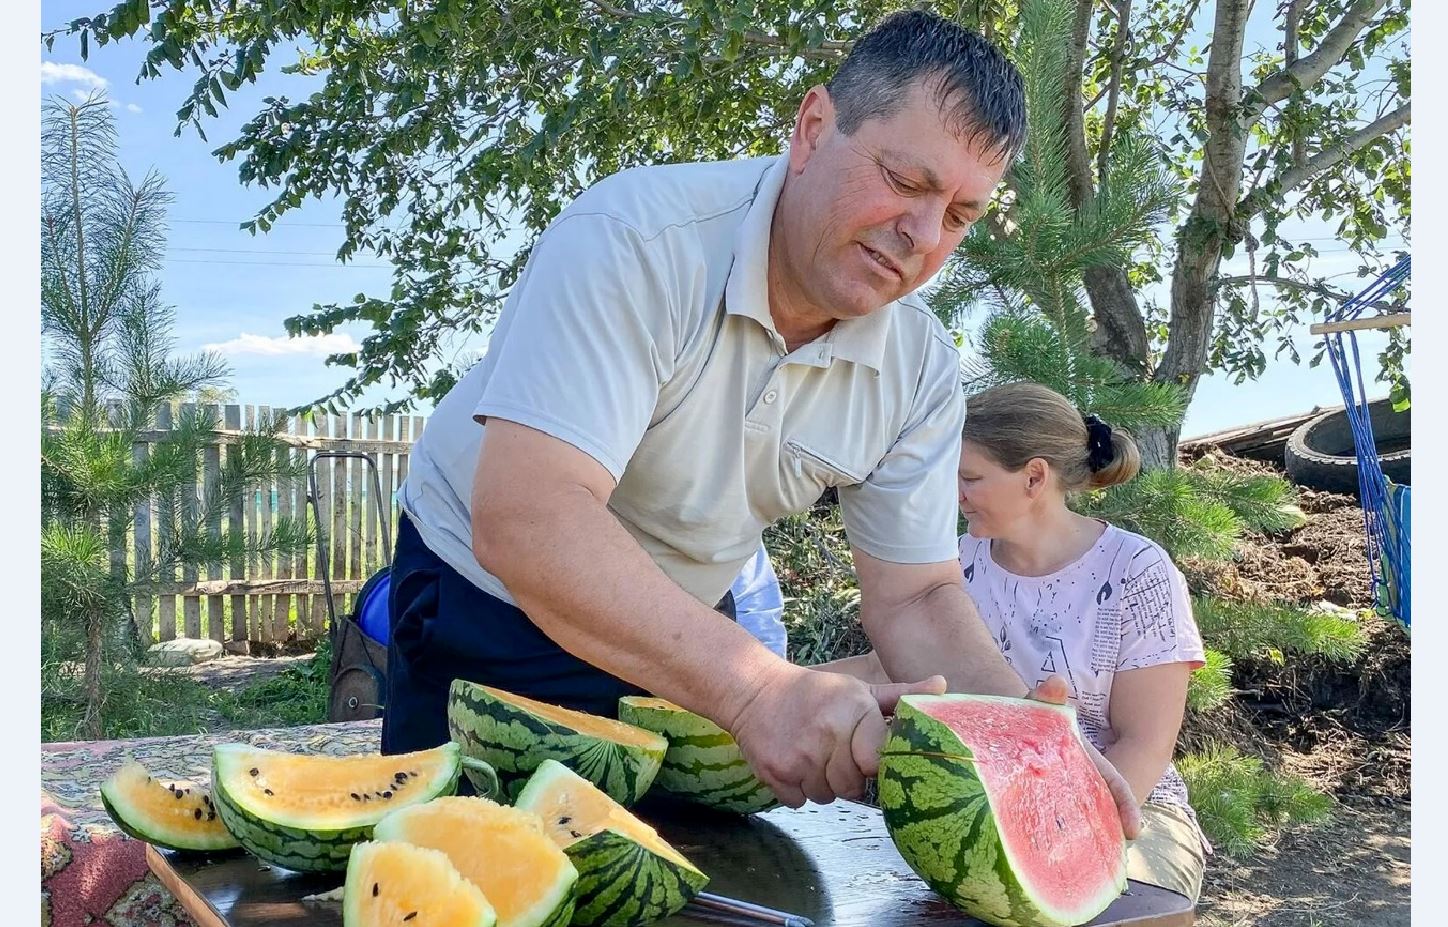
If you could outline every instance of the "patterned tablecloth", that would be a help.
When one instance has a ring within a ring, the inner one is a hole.
[[[194,922],[150,872],[145,861],[144,845],[120,832],[103,809],[98,785],[131,756],[156,775],[208,782],[211,748],[218,743],[237,742],[290,751],[342,755],[377,751],[381,721],[368,721],[204,735],[113,741],[46,744],[42,748],[41,833],[42,927],[194,927]]]

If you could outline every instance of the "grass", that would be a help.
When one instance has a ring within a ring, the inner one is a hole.
[[[1285,662],[1286,654],[1317,655],[1339,663],[1351,662],[1361,655],[1366,644],[1366,633],[1358,622],[1327,612],[1274,603],[1238,602],[1198,595],[1193,601],[1193,611],[1204,642],[1236,659],[1257,658],[1270,660],[1280,666]]]
[[[324,639],[313,657],[275,676],[248,686],[235,693],[226,692],[219,710],[236,728],[288,727],[320,723],[327,721],[331,651],[329,640]]]
[[[1221,652],[1208,648],[1204,655],[1205,665],[1190,675],[1187,695],[1187,706],[1190,711],[1209,712],[1225,704],[1233,695],[1232,674],[1232,659]]]
[[[103,715],[103,739],[186,735],[224,730],[295,726],[326,722],[330,649],[325,640],[315,656],[281,673],[235,692],[209,687],[182,673],[141,669],[123,660],[110,660],[102,676],[106,700]],[[42,667],[42,742],[78,740],[84,708],[78,669],[57,661],[46,661]]]
[[[1244,856],[1254,851],[1274,832],[1284,827],[1321,822],[1330,816],[1333,803],[1330,797],[1315,790],[1305,781],[1297,777],[1269,770],[1261,759],[1243,754],[1233,747],[1216,746],[1181,758],[1177,765],[1188,786],[1191,803],[1208,838],[1216,848],[1230,856]]]

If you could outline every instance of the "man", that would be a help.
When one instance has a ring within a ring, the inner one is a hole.
[[[936,273],[983,211],[1025,136],[1024,99],[1019,73],[984,39],[930,13],[896,14],[860,40],[831,83],[805,94],[785,157],[633,169],[601,181],[565,209],[539,240],[498,321],[486,357],[441,401],[411,459],[394,565],[389,693],[382,748],[394,753],[445,741],[445,691],[458,676],[535,698],[612,716],[618,696],[647,690],[712,719],[734,734],[754,770],[789,806],[859,795],[876,768],[887,713],[904,692],[964,691],[1027,695],[987,635],[960,583],[955,534],[955,475],[964,405],[955,347],[933,315],[911,293]],[[847,673],[792,666],[712,608],[757,549],[764,526],[812,504],[828,486],[837,489],[859,579],[862,621],[885,675],[904,684],[872,685]],[[1132,831],[1135,811],[1123,781],[1103,765],[1122,798],[1124,824]]]

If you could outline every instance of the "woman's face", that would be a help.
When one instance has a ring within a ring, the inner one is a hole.
[[[1039,491],[1032,492],[1032,470],[1037,468],[1029,464],[1021,470],[1013,472],[1002,467],[979,446],[967,439],[962,445],[958,476],[958,501],[962,515],[967,519],[969,533],[976,538],[994,538],[1009,534],[1013,528],[1030,519]]]

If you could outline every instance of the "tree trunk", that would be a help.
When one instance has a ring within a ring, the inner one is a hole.
[[[104,632],[105,624],[103,606],[97,605],[86,617],[86,654],[83,681],[85,708],[82,729],[84,737],[89,740],[100,740],[103,735],[102,711],[103,697],[101,676],[104,648]]]
[[[1211,283],[1220,266],[1224,244],[1242,238],[1236,208],[1240,196],[1248,130],[1242,115],[1242,47],[1251,0],[1220,0],[1216,8],[1212,47],[1207,66],[1204,107],[1208,135],[1197,194],[1190,214],[1178,235],[1171,290],[1171,305],[1167,347],[1153,375],[1157,380],[1174,382],[1184,389],[1189,401],[1205,368],[1214,323],[1215,299]],[[1152,435],[1152,466],[1174,463],[1179,428]]]
[[[1149,341],[1135,293],[1131,287],[1124,266],[1101,266],[1086,269],[1084,276],[1084,285],[1090,300],[1097,327],[1092,337],[1093,353],[1115,360],[1135,375],[1144,376],[1149,372]]]
[[[1179,429],[1165,429],[1158,427],[1146,427],[1132,433],[1141,456],[1142,469],[1147,470],[1165,469],[1176,464],[1176,446],[1179,436]]]
[[[1092,339],[1094,353],[1113,359],[1135,374],[1144,376],[1148,371],[1149,343],[1141,313],[1123,267],[1093,267],[1085,272],[1084,281],[1097,327]],[[1066,70],[1067,77],[1065,125],[1068,187],[1072,205],[1079,210],[1089,206],[1095,199],[1095,182],[1092,162],[1087,144],[1080,89],[1093,9],[1092,0],[1077,0]]]

